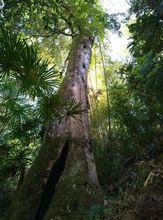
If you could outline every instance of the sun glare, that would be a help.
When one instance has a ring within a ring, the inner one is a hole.
[[[124,25],[122,25],[121,30],[122,34],[121,38],[118,34],[113,33],[109,33],[110,46],[109,51],[109,55],[111,56],[112,60],[122,61],[123,62],[128,54],[128,49],[127,49],[129,34],[128,36],[128,31],[126,26]],[[123,13],[125,13],[126,14],[129,8],[129,6],[126,0],[101,0],[101,3],[106,11],[110,14]]]

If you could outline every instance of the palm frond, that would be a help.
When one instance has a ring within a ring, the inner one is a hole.
[[[76,100],[72,99],[67,101],[66,100],[66,104],[64,110],[64,117],[71,119],[71,118],[78,119],[77,116],[78,116],[86,112],[87,111],[83,108],[82,107],[82,102],[77,102]]]
[[[1,28],[0,31],[0,65],[1,69],[0,71],[1,77],[7,74],[7,76],[10,72],[11,71],[17,72],[21,72],[22,69],[21,64],[21,55],[24,50],[26,46],[26,45],[25,41],[21,41],[17,36],[17,35],[10,32]]]
[[[38,102],[36,110],[36,117],[40,117],[44,123],[47,123],[53,119],[61,120],[66,117],[68,119],[72,118],[77,119],[77,116],[85,112],[85,111],[82,107],[82,102],[78,102],[75,100],[74,99],[66,101],[62,100],[58,94],[57,92],[56,94],[49,96],[45,96],[38,100]]]
[[[38,100],[37,106],[35,112],[36,117],[40,118],[43,122],[44,123],[48,123],[53,117],[57,117],[57,118],[61,117],[60,114],[61,114],[59,109],[61,108],[61,100],[58,94],[56,93],[52,95],[46,95],[39,99]]]
[[[32,113],[32,107],[29,103],[29,100],[24,96],[18,96],[18,90],[13,82],[9,82],[7,83],[0,83],[0,102],[1,116],[3,116],[8,125],[11,125],[12,127],[16,124],[21,124],[25,122]]]
[[[58,75],[57,71],[55,71],[54,67],[50,67],[50,63],[47,61],[43,61],[38,57],[38,53],[37,49],[35,49],[33,45],[29,45],[23,40],[19,39],[18,35],[5,30],[1,29],[0,36],[0,79],[8,79],[8,77],[13,77],[16,79],[22,93],[30,95],[33,98],[42,96],[43,94],[47,94],[51,93],[55,90],[58,85]]]

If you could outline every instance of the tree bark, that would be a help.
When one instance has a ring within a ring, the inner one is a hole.
[[[78,102],[82,102],[82,108],[86,109],[86,113],[77,116],[77,120],[64,118],[56,128],[56,123],[52,123],[51,129],[46,135],[43,146],[41,150],[18,193],[14,201],[6,218],[8,220],[36,220],[67,219],[84,219],[93,204],[99,203],[101,192],[96,170],[95,162],[91,148],[89,127],[88,112],[87,85],[87,73],[90,63],[91,55],[91,51],[93,43],[93,38],[86,35],[82,35],[74,38],[71,50],[69,56],[67,71],[59,92],[62,99],[67,100],[74,99]]]

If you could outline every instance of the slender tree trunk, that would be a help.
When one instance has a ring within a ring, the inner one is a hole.
[[[71,51],[69,57],[69,61],[66,75],[61,86],[60,91],[61,98],[69,100],[72,99],[82,102],[82,106],[87,112],[78,116],[76,120],[63,119],[59,125],[52,124],[50,131],[46,135],[43,146],[33,166],[27,176],[14,202],[13,203],[6,219],[17,220],[36,220],[67,219],[84,219],[88,211],[92,205],[99,202],[100,189],[93,155],[91,151],[91,147],[89,129],[87,91],[87,72],[89,67],[91,56],[91,51],[93,43],[93,39],[89,36],[83,36],[85,35],[74,38]]]
[[[26,168],[25,165],[22,165],[22,166],[19,177],[17,185],[17,190],[19,190],[20,186],[23,184],[26,172]]]

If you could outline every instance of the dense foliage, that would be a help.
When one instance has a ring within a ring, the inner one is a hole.
[[[0,210],[3,215],[14,193],[20,186],[24,180],[26,173],[33,162],[41,146],[45,132],[48,132],[51,120],[58,121],[65,117],[72,117],[76,119],[76,115],[83,113],[84,109],[81,109],[81,104],[74,101],[63,102],[60,98],[58,88],[66,69],[67,57],[72,39],[76,35],[85,33],[95,37],[95,43],[90,74],[95,70],[95,80],[96,88],[90,86],[89,91],[91,129],[93,149],[95,156],[100,182],[105,192],[105,207],[94,204],[87,219],[101,219],[105,216],[111,219],[136,219],[152,219],[161,219],[162,214],[161,207],[162,202],[160,191],[162,168],[163,117],[163,80],[162,71],[163,67],[162,56],[162,41],[163,5],[161,0],[156,1],[140,0],[131,0],[129,14],[126,20],[130,32],[129,47],[131,59],[124,64],[112,61],[105,54],[105,66],[100,42],[104,37],[104,29],[120,30],[115,15],[109,15],[105,13],[97,1],[54,0],[50,1],[15,1],[6,0],[1,9],[0,49],[0,157],[1,161],[0,168],[0,200],[4,204]],[[148,209],[148,214],[143,210]]]
[[[108,106],[108,100],[99,94],[95,97],[99,104],[91,104],[95,115],[92,117],[93,133],[94,137],[98,135],[99,139],[94,141],[94,149],[99,170],[100,180],[108,192],[108,204],[113,208],[108,208],[110,219],[161,219],[162,214],[161,207],[162,201],[159,195],[161,189],[156,185],[161,183],[161,170],[163,135],[162,131],[163,127],[163,101],[162,96],[163,92],[162,59],[162,17],[162,1],[139,1],[135,0],[130,2],[130,12],[131,20],[128,25],[130,33],[130,38],[129,49],[132,56],[130,60],[124,64],[112,63],[109,61],[106,70],[108,82],[107,89],[109,92],[109,116],[106,114]],[[108,131],[108,117],[110,118],[111,126],[111,136],[105,136]],[[105,130],[100,128],[105,123]],[[144,211],[148,208],[148,214]],[[157,197],[158,203],[154,202]],[[142,189],[144,183],[144,191]],[[150,195],[150,190],[153,190]],[[130,209],[130,214],[127,210]],[[95,129],[97,133],[94,133]]]

